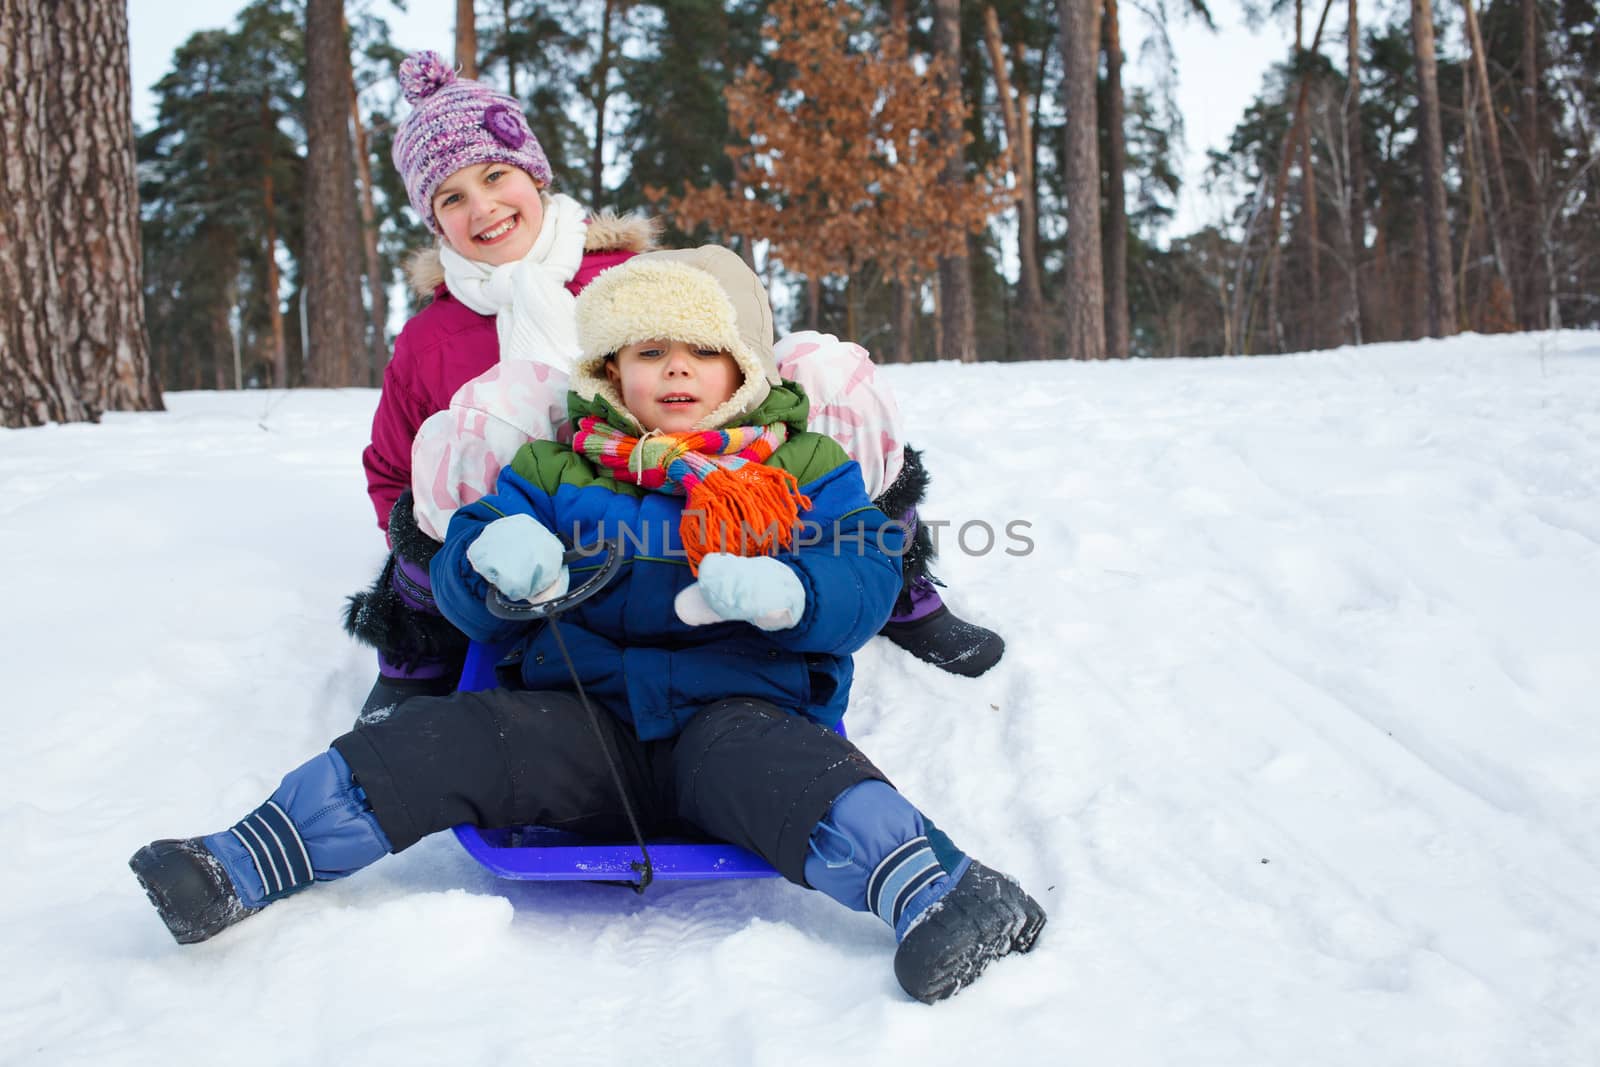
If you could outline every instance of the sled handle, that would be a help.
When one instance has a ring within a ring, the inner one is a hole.
[[[562,563],[564,567],[606,552],[608,556],[595,573],[580,585],[560,596],[538,603],[510,599],[492,585],[486,603],[488,611],[497,618],[513,621],[541,621],[563,613],[600,592],[614,577],[623,562],[618,542],[612,539],[604,539],[585,546],[574,547],[563,554]]]

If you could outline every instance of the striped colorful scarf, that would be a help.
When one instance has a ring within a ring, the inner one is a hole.
[[[693,574],[706,553],[723,552],[753,557],[792,547],[800,510],[812,507],[811,500],[799,492],[797,480],[790,472],[763,465],[788,437],[784,423],[676,433],[648,432],[640,438],[628,435],[592,416],[581,419],[572,443],[576,452],[612,472],[615,477],[651,490],[687,497],[679,530]]]

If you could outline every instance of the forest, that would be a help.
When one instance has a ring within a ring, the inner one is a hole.
[[[1281,0],[1254,13],[1291,42],[1204,171],[1210,218],[1195,232],[1174,233],[1182,121],[1171,85],[1126,86],[1123,38],[1132,17],[1160,48],[1170,32],[1211,23],[1204,0],[1119,6],[1119,0],[628,2],[624,0],[457,0],[455,65],[520,99],[564,191],[587,205],[654,216],[668,246],[716,240],[738,249],[772,285],[782,328],[817,328],[859,341],[881,362],[1257,355],[1452,334],[1596,326],[1600,316],[1600,16],[1593,0],[1410,1],[1361,20],[1355,2]],[[191,35],[155,86],[157,120],[136,130],[131,122],[126,10],[90,0],[11,0],[0,38],[9,69],[0,91],[0,277],[14,296],[0,331],[0,415],[7,426],[97,418],[101,411],[158,409],[162,390],[377,385],[396,329],[416,299],[404,282],[406,256],[434,240],[412,213],[389,153],[403,103],[390,28],[366,0],[255,0],[228,26]]]

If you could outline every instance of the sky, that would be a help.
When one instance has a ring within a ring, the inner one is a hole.
[[[1219,29],[1215,35],[1191,21],[1178,20],[1171,34],[1177,55],[1178,97],[1186,126],[1185,187],[1174,231],[1185,233],[1208,221],[1212,207],[1200,185],[1207,149],[1225,147],[1233,127],[1260,87],[1263,72],[1285,52],[1291,31],[1285,26],[1271,23],[1255,31],[1247,27],[1238,0],[1218,0],[1210,6]],[[143,125],[153,119],[154,103],[148,88],[168,70],[173,50],[195,31],[229,25],[244,4],[241,0],[216,0],[204,5],[175,5],[169,0],[130,0],[130,25],[135,121]],[[454,0],[411,0],[405,13],[381,1],[375,8],[389,20],[396,45],[409,49],[432,48],[448,55],[453,48]],[[1148,31],[1148,20],[1133,3],[1122,6],[1125,46],[1131,59],[1126,68],[1129,85],[1149,81],[1157,75],[1155,58],[1142,55],[1141,44]],[[1339,4],[1325,32],[1330,41],[1343,30],[1343,4]],[[1378,0],[1362,0],[1363,9],[1376,6]]]
[[[374,674],[374,657],[341,631],[343,596],[370,583],[385,553],[359,467],[377,394],[366,389],[168,393],[165,413],[108,413],[100,423],[0,431],[0,558],[8,562],[0,632],[7,670],[0,727],[0,1059],[9,1067],[560,1064],[1117,1067],[1564,1067],[1600,1063],[1600,657],[1600,334],[1573,332],[1457,338],[1280,357],[881,366],[933,478],[923,518],[943,521],[938,572],[955,609],[1007,638],[1006,658],[977,680],[949,676],[875,637],[857,654],[849,737],[962,847],[1021,882],[1051,916],[1032,953],[1003,960],[954,1000],[929,1008],[906,999],[892,976],[893,934],[878,920],[781,881],[659,882],[642,896],[609,885],[505,882],[479,868],[448,833],[279,903],[201,946],[175,945],[125,865],[144,843],[222,830],[262,802],[285,773],[347,730]],[[1004,534],[1011,521],[1027,522],[1027,549]]]

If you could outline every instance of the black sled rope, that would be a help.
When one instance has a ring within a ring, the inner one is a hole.
[[[606,551],[609,556],[597,573],[577,588],[557,598],[538,604],[510,600],[491,586],[488,604],[491,614],[504,619],[546,621],[549,625],[586,713],[593,733],[604,757],[609,774],[620,799],[635,842],[641,853],[642,861],[631,861],[630,867],[638,877],[638,882],[627,883],[638,894],[643,894],[654,878],[653,866],[635,810],[610,747],[607,743],[596,711],[587,695],[569,652],[557,620],[558,615],[592,596],[607,584],[620,567],[622,555],[614,541],[601,541],[592,546],[571,549],[563,557],[564,566]]]

